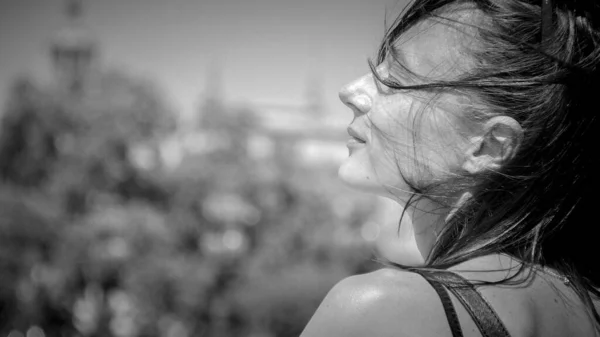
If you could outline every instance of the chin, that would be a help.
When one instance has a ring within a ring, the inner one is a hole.
[[[343,183],[352,188],[359,191],[390,199],[404,205],[406,201],[412,194],[409,187],[396,177],[393,179],[389,177],[392,174],[386,175],[389,179],[382,179],[382,174],[377,174],[369,165],[365,165],[364,161],[360,161],[355,158],[350,157],[338,168],[338,176]],[[395,186],[391,189],[383,186]],[[397,177],[400,174],[394,173]],[[393,189],[396,193],[392,193]]]
[[[338,176],[343,183],[352,188],[363,192],[381,195],[383,188],[378,182],[371,170],[355,162],[351,156],[338,168]]]

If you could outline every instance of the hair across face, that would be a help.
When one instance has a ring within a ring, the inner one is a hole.
[[[509,0],[461,2],[436,0],[415,1],[410,9],[393,24],[387,33],[379,53],[378,64],[394,60],[400,76],[379,77],[376,66],[372,66],[373,74],[382,86],[404,92],[458,92],[470,102],[457,116],[459,123],[472,129],[495,117],[507,116],[518,122],[525,133],[518,153],[496,170],[472,174],[465,172],[442,179],[411,181],[412,188],[430,198],[454,195],[465,188],[473,191],[473,199],[463,207],[454,221],[458,226],[452,226],[453,237],[441,243],[431,259],[443,259],[456,253],[457,257],[481,244],[484,237],[490,250],[517,248],[513,253],[525,258],[524,254],[539,254],[541,239],[540,232],[561,227],[581,199],[576,195],[586,195],[590,185],[580,183],[592,176],[593,147],[588,129],[596,125],[595,115],[581,116],[585,101],[591,101],[593,97],[591,82],[597,77],[598,53],[598,35],[584,19],[574,16],[572,12],[557,9],[554,30],[542,47],[540,36],[540,6],[526,1]],[[453,57],[447,57],[445,62],[452,62],[453,67],[439,67],[428,73],[411,72],[400,53],[404,38],[423,22],[432,21],[456,31]],[[411,75],[412,82],[403,81],[402,71]],[[542,198],[536,188],[553,192]],[[565,190],[564,179],[575,182]],[[416,139],[420,131],[414,128]]]
[[[340,176],[352,185],[400,200],[408,205],[428,200],[447,207],[467,190],[470,196],[453,214],[441,230],[425,263],[426,267],[445,268],[478,256],[501,253],[510,255],[524,262],[523,266],[542,264],[566,273],[599,322],[600,318],[589,304],[589,291],[599,296],[600,271],[593,257],[599,254],[589,221],[596,218],[596,195],[599,190],[598,117],[595,109],[600,81],[600,6],[581,1],[556,0],[552,9],[553,19],[542,40],[541,1],[517,0],[416,0],[391,26],[385,36],[371,73],[346,86],[341,92],[342,100],[356,111],[352,126],[368,141],[355,148],[340,169]],[[469,156],[482,158],[481,153],[465,149],[478,141],[501,160],[487,166],[467,165]],[[507,120],[516,128],[489,128],[491,121]],[[518,142],[507,142],[510,156],[503,156],[504,147],[496,144],[507,137],[518,138]]]
[[[397,240],[402,243],[394,255],[397,261],[413,265],[421,265],[431,243],[424,234],[415,236],[415,232],[425,233],[443,221],[464,189],[447,182],[462,178],[466,153],[472,145],[472,135],[480,126],[469,117],[476,104],[468,94],[456,88],[436,88],[429,90],[398,90],[382,84],[381,80],[396,81],[405,85],[418,86],[436,80],[452,81],[458,79],[471,67],[469,58],[464,56],[464,45],[472,42],[463,38],[466,30],[463,25],[434,18],[425,18],[408,29],[394,41],[391,53],[374,69],[375,73],[369,73],[346,85],[340,92],[341,99],[355,111],[355,117],[350,127],[365,142],[361,144],[351,143],[350,155],[340,168],[339,176],[353,187],[397,200],[404,209],[409,211],[404,225],[399,227]],[[455,19],[474,15],[470,9],[448,13],[447,18]],[[427,191],[422,186],[431,186],[435,184],[452,187],[436,194]]]
[[[340,176],[352,185],[405,202],[415,193],[414,185],[418,182],[444,179],[460,170],[460,159],[468,140],[464,135],[475,124],[465,122],[462,114],[473,103],[458,90],[397,90],[381,84],[376,77],[398,81],[406,85],[422,84],[425,78],[454,79],[461,73],[461,68],[467,67],[461,54],[459,33],[460,26],[428,20],[423,20],[400,36],[394,45],[394,53],[381,62],[375,70],[377,74],[368,74],[346,85],[340,92],[341,99],[355,110],[355,118],[350,125],[368,140],[363,146],[352,149],[350,156],[340,169]]]
[[[377,62],[371,65],[373,78],[387,93],[415,97],[428,97],[424,100],[411,99],[415,113],[398,122],[413,140],[402,147],[395,143],[399,128],[387,127],[394,124],[373,118],[373,124],[398,154],[398,171],[411,191],[417,196],[445,203],[451,197],[468,190],[472,195],[446,224],[427,260],[427,266],[444,268],[481,255],[504,252],[528,264],[545,264],[568,274],[584,300],[600,285],[600,270],[592,257],[598,255],[596,240],[590,233],[589,219],[595,219],[595,195],[599,189],[598,117],[594,108],[600,82],[600,9],[591,2],[555,1],[552,26],[543,41],[541,31],[541,1],[513,0],[417,0],[390,26],[380,49]],[[517,151],[492,170],[460,170],[456,162],[436,159],[436,152],[446,159],[452,158],[452,146],[460,150],[461,142],[498,117],[506,117],[517,122],[523,133]],[[427,40],[427,32],[444,26],[437,35],[445,38]],[[457,135],[453,142],[438,135],[444,133]],[[438,109],[443,105],[454,102],[455,109]],[[382,64],[390,71],[380,73]],[[421,40],[423,45],[411,51]]]

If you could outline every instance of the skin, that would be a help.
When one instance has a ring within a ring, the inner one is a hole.
[[[404,178],[411,181],[427,180],[436,177],[443,177],[462,170],[466,153],[475,146],[467,136],[472,128],[464,123],[460,117],[465,99],[451,94],[445,94],[435,97],[430,93],[415,91],[395,91],[384,87],[375,80],[373,74],[369,73],[344,86],[340,92],[340,99],[354,112],[354,119],[350,125],[367,143],[349,146],[350,154],[346,161],[339,167],[339,177],[351,187],[395,200],[403,209],[412,193],[410,187]],[[411,71],[419,75],[439,79],[452,79],[456,74],[457,70],[467,65],[459,65],[460,47],[457,31],[449,31],[447,26],[427,21],[414,27],[400,37],[397,43],[402,63]],[[450,212],[449,208],[427,199],[423,199],[407,210],[400,227],[397,262],[410,265],[422,264],[430,250],[440,229]],[[419,84],[419,82],[396,65],[392,58],[377,67],[379,75],[383,77],[393,76],[408,84]]]
[[[405,207],[412,190],[402,176],[412,180],[440,178],[462,170],[472,173],[499,168],[518,151],[523,132],[519,124],[508,116],[492,116],[480,125],[474,126],[463,121],[465,99],[452,94],[443,95],[432,101],[426,94],[390,90],[378,84],[370,73],[344,86],[340,92],[340,98],[355,114],[350,126],[366,143],[358,145],[349,145],[350,154],[339,170],[339,177],[351,187],[394,200],[401,207]],[[328,294],[302,333],[302,337],[342,336],[452,336],[439,298],[429,284],[416,273],[384,268],[375,272],[349,277],[338,283]],[[591,322],[576,294],[558,279],[544,272],[536,272],[534,279],[524,285],[484,287],[478,289],[490,303],[513,336],[593,336]],[[460,31],[434,21],[424,21],[411,28],[399,38],[396,44],[402,51],[404,65],[418,75],[439,79],[450,79],[468,67],[468,58],[461,55]],[[392,261],[408,265],[422,265],[430,251],[440,227],[452,214],[453,207],[445,207],[429,200],[425,200],[408,208],[397,239],[397,248]],[[498,281],[514,274],[520,262],[500,254],[477,258],[451,268],[469,280]],[[462,305],[452,297],[465,336],[482,336]],[[381,76],[396,75],[407,81],[417,81],[402,73],[394,62],[386,62],[376,69]],[[450,201],[456,206],[471,194],[466,190]],[[457,13],[466,17],[473,13]],[[421,135],[414,141],[414,133]]]

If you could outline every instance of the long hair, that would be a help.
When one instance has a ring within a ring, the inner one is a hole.
[[[469,186],[472,197],[462,205],[445,225],[426,261],[425,268],[447,268],[476,257],[503,252],[522,261],[522,268],[538,265],[551,267],[566,275],[600,328],[600,318],[590,299],[600,297],[600,263],[595,259],[600,256],[599,239],[593,236],[597,213],[594,195],[599,193],[599,129],[597,102],[600,86],[600,9],[593,1],[554,1],[553,23],[541,38],[542,0],[416,0],[388,28],[378,54],[377,65],[394,56],[394,44],[398,37],[423,19],[427,18],[459,24],[474,30],[475,45],[467,50],[474,65],[457,79],[440,81],[428,79],[425,84],[403,85],[392,76],[383,79],[376,70],[376,64],[369,61],[374,77],[383,85],[396,90],[461,90],[477,98],[486,109],[478,112],[478,120],[500,115],[510,116],[520,123],[524,131],[522,143],[514,157],[499,170],[473,174],[459,172],[444,182],[406,181],[420,197],[435,199],[442,195],[449,195]],[[442,14],[463,5],[472,6],[483,18],[476,23],[452,19]]]

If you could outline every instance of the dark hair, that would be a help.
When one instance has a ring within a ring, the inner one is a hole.
[[[600,328],[600,317],[594,308],[590,296],[599,297],[600,276],[598,239],[593,236],[593,220],[596,214],[594,194],[599,193],[600,155],[597,138],[600,134],[596,105],[600,86],[600,6],[591,1],[554,1],[552,28],[543,40],[541,34],[541,0],[416,0],[387,30],[378,54],[377,64],[395,55],[394,43],[401,34],[426,17],[474,28],[477,44],[469,51],[474,65],[456,80],[432,81],[410,86],[400,84],[393,76],[385,78],[379,76],[373,63],[369,61],[373,74],[381,84],[396,90],[460,90],[471,94],[484,104],[487,116],[507,115],[519,122],[524,130],[524,138],[516,155],[498,171],[470,174],[461,171],[450,181],[439,182],[407,181],[415,192],[416,200],[423,197],[434,199],[452,192],[448,186],[469,187],[473,197],[460,207],[441,232],[426,262],[426,268],[447,268],[473,258],[494,253],[504,253],[523,261],[522,268],[540,265],[553,268],[566,275]],[[452,19],[441,14],[464,5],[472,6],[482,18],[475,24]]]

